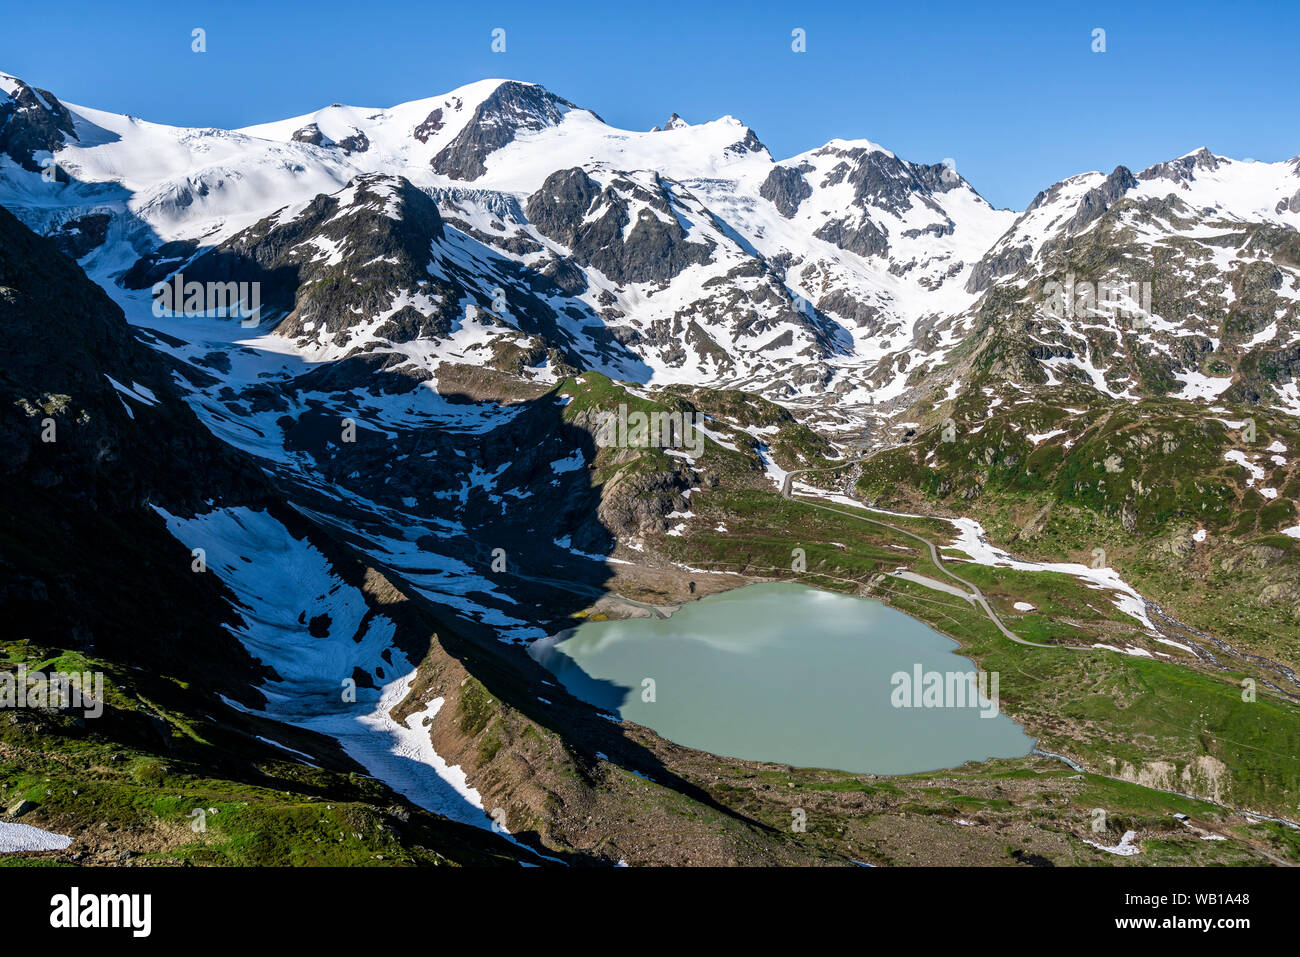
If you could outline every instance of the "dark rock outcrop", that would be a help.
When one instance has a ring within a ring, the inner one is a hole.
[[[1125,193],[1138,185],[1138,181],[1126,167],[1117,166],[1101,185],[1087,192],[1081,200],[1075,214],[1067,225],[1067,232],[1071,233],[1080,231],[1098,218],[1122,199]]]
[[[987,253],[974,267],[965,287],[968,292],[981,292],[988,288],[994,279],[1004,276],[1012,275],[1027,264],[1032,253],[1032,246],[1025,245],[1006,247],[996,253]]]
[[[558,124],[567,110],[576,109],[575,105],[534,84],[509,81],[502,84],[479,105],[462,131],[430,161],[434,171],[453,179],[470,181],[480,178],[486,171],[486,160],[492,153],[511,142],[519,132],[540,130]],[[423,131],[425,142],[431,129],[425,125],[436,119],[432,113],[428,121],[416,130],[417,139]]]
[[[38,173],[42,168],[34,155],[39,152],[55,153],[65,145],[68,138],[77,139],[72,117],[68,110],[48,91],[36,89],[19,80],[13,94],[0,93],[0,154],[6,155],[25,169]],[[59,171],[57,175],[61,182],[67,182],[67,174]]]
[[[668,281],[690,265],[708,262],[715,247],[710,243],[690,242],[674,208],[671,186],[657,175],[649,186],[620,176],[603,189],[583,169],[575,168],[554,172],[528,200],[525,213],[542,234],[567,246],[578,263],[598,269],[616,283]],[[631,210],[634,205],[640,206],[634,224]]]
[[[841,159],[824,178],[820,186],[827,187],[846,182],[853,187],[852,212],[828,221],[816,231],[815,235],[843,249],[865,256],[885,256],[890,250],[888,229],[873,219],[872,212],[883,210],[900,216],[918,204],[931,211],[940,227],[944,229],[949,221],[936,197],[965,184],[949,166],[942,164],[927,165],[910,163],[882,150],[857,147],[828,146],[817,152],[819,156],[829,155]]]
[[[1194,179],[1196,170],[1214,171],[1220,167],[1220,160],[1207,149],[1203,148],[1183,157],[1157,164],[1141,172],[1137,178],[1143,181],[1158,179],[1165,179],[1180,183],[1185,183]]]
[[[800,203],[812,194],[812,190],[803,175],[796,168],[781,166],[774,166],[760,187],[760,196],[772,202],[783,216],[788,219],[794,215]]]
[[[442,108],[435,108],[421,124],[417,125],[413,132],[414,137],[422,143],[426,143],[431,136],[441,130],[445,126]]]
[[[847,218],[828,222],[816,230],[814,234],[817,238],[830,242],[838,247],[865,257],[884,255],[889,251],[888,230],[867,219],[863,219],[855,225]]]
[[[262,310],[287,316],[277,330],[286,335],[301,335],[310,329],[345,338],[348,330],[358,318],[367,319],[386,309],[397,291],[421,289],[432,299],[442,301],[452,312],[415,318],[405,310],[388,320],[399,340],[449,329],[456,307],[453,297],[426,272],[433,244],[443,240],[444,226],[433,199],[404,179],[368,174],[350,182],[351,204],[342,209],[337,195],[318,195],[296,218],[282,223],[278,212],[199,256],[184,269],[186,282],[260,282]],[[342,263],[321,257],[316,239],[325,240],[341,251]]]
[[[48,237],[60,251],[74,259],[79,259],[105,242],[109,223],[111,218],[108,213],[93,213],[77,217],[64,223]]]

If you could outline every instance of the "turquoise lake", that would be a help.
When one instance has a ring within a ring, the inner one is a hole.
[[[669,618],[588,622],[563,635],[537,642],[530,651],[574,696],[649,728],[679,744],[719,755],[860,773],[899,774],[955,767],[967,761],[1027,755],[1035,743],[1019,726],[974,693],[928,699],[943,706],[925,707],[921,693],[908,690],[915,676],[937,671],[951,687],[977,671],[970,661],[953,653],[958,644],[923,624],[875,600],[846,596],[791,583],[767,583],[747,586],[686,604]]]

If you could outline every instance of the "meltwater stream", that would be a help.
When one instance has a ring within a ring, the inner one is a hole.
[[[920,622],[874,600],[846,596],[791,583],[768,583],[748,586],[689,603],[668,618],[591,622],[533,645],[531,653],[577,697],[640,724],[681,745],[725,756],[863,773],[900,774],[954,767],[967,761],[1028,755],[1035,742],[975,690],[973,663],[953,653],[957,643]]]

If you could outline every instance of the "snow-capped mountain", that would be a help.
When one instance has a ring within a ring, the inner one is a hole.
[[[332,106],[310,115],[235,131],[177,129],[61,103],[12,78],[4,82],[29,104],[15,121],[69,181],[59,185],[41,180],[31,157],[18,148],[9,160],[32,169],[5,171],[0,198],[41,233],[62,235],[93,277],[118,287],[128,275],[159,277],[158,262],[183,267],[192,255],[224,245],[273,216],[287,224],[321,196],[351,197],[359,176],[397,177],[433,197],[462,273],[484,278],[468,305],[487,307],[484,294],[501,287],[525,315],[553,313],[557,331],[533,344],[568,352],[568,360],[637,381],[733,383],[814,407],[831,394],[854,404],[891,399],[903,393],[908,345],[919,324],[972,302],[964,286],[970,267],[1008,221],[947,167],[912,165],[865,141],[839,142],[777,164],[752,130],[730,117],[694,126],[677,117],[651,133],[619,130],[534,84],[488,80],[386,110]],[[370,302],[364,324],[373,330],[409,304]],[[354,345],[381,349],[383,340],[358,329]],[[300,341],[303,330],[291,322],[280,331]]]
[[[994,209],[948,165],[911,163],[866,140],[841,140],[777,162],[753,131],[732,117],[692,125],[676,115],[649,132],[615,129],[596,114],[531,83],[485,79],[441,95],[384,109],[333,105],[311,114],[234,131],[174,128],[72,105],[7,76],[0,81],[0,201],[79,259],[90,275],[121,298],[177,271],[208,279],[272,281],[266,317],[279,335],[316,362],[364,352],[386,353],[432,377],[442,360],[473,356],[526,377],[551,382],[559,367],[590,368],[637,383],[733,385],[769,396],[832,429],[894,416],[949,389],[970,355],[956,348],[1009,320],[1031,324],[1000,363],[1026,383],[1078,378],[1115,397],[1160,392],[1211,398],[1232,388],[1288,408],[1296,400],[1291,349],[1296,277],[1287,252],[1300,220],[1300,158],[1280,163],[1239,162],[1201,150],[1143,171],[1076,175],[1043,191],[1023,213]],[[1147,314],[1134,335],[1101,306],[1092,317],[1054,316],[1042,288],[1052,283],[1133,284]],[[1272,349],[1277,354],[1262,379],[1223,353]],[[1226,334],[1217,327],[1245,307],[1251,315]],[[1152,351],[1163,371],[1143,371]]]
[[[1202,149],[1135,174],[1120,166],[1110,174],[1091,173],[1073,177],[1044,190],[979,262],[968,286],[984,296],[953,327],[978,331],[985,348],[971,351],[977,367],[980,353],[999,352],[997,377],[1021,387],[1075,380],[1114,398],[1166,395],[1193,401],[1258,403],[1300,415],[1296,378],[1300,368],[1300,200],[1300,158],[1273,163],[1230,160]],[[961,373],[974,385],[969,362]]]

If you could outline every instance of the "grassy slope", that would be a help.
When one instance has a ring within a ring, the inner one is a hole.
[[[1172,400],[1151,400],[1131,406],[1095,403],[1083,416],[1070,413],[1072,395],[1056,401],[990,409],[978,404],[963,406],[968,416],[957,421],[955,441],[943,442],[938,429],[922,432],[912,445],[882,452],[866,466],[859,488],[864,496],[884,504],[972,515],[983,522],[993,540],[1028,558],[1090,562],[1094,549],[1103,548],[1109,565],[1184,621],[1249,650],[1300,666],[1300,541],[1279,533],[1299,520],[1294,502],[1300,498],[1300,470],[1293,464],[1300,433],[1286,417],[1245,409],[1216,414]],[[1223,456],[1234,451],[1255,457],[1265,476],[1250,487],[1248,471]],[[1257,423],[1254,443],[1219,420],[1242,421],[1249,416]],[[1275,441],[1286,447],[1287,466],[1275,465],[1267,449]],[[1058,429],[1066,432],[1034,445],[1026,436]],[[1277,497],[1265,498],[1257,489],[1275,488]],[[1200,528],[1206,540],[1196,544],[1190,537]]]
[[[513,855],[490,836],[412,807],[339,754],[328,768],[314,769],[254,737],[258,734],[301,747],[313,746],[301,733],[233,711],[178,681],[142,671],[122,669],[109,662],[11,641],[0,644],[6,671],[19,665],[105,673],[105,714],[85,719],[77,712],[25,709],[0,713],[0,804],[9,809],[24,799],[36,805],[21,820],[78,837],[74,850],[84,863],[117,863],[126,852],[141,863],[355,865],[378,863],[431,864],[509,862]],[[194,831],[195,809],[205,809],[206,831]],[[21,863],[22,856],[4,855],[0,863]]]

